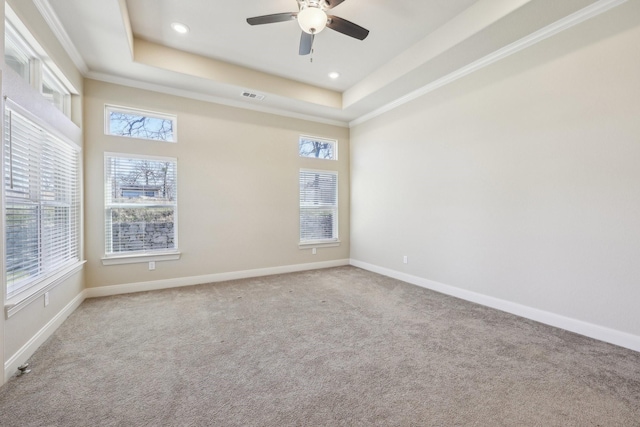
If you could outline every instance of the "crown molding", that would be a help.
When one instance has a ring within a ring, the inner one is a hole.
[[[325,124],[339,127],[348,128],[348,123],[343,121],[328,119],[316,116],[298,113],[282,109],[246,103],[246,101],[236,101],[229,99],[187,90],[174,88],[166,86],[114,75],[90,71],[84,77],[99,81],[145,90],[202,101],[236,108],[243,109],[313,122]]]
[[[298,113],[284,109],[262,106],[182,89],[178,89],[128,78],[90,71],[84,60],[69,37],[52,7],[49,0],[32,0],[74,63],[85,77],[101,81],[148,90],[244,109],[342,127],[354,127],[395,109],[405,104],[521,51],[566,30],[627,2],[629,0],[600,0],[527,36],[454,71],[419,88],[351,121],[343,121]]]
[[[629,0],[600,0],[531,34],[465,66],[383,106],[350,122],[348,127],[354,127],[383,114],[457,80],[538,43],[557,34],[603,13],[628,1]]]
[[[86,63],[68,35],[57,15],[50,4],[49,0],[33,0],[35,5],[64,49],[80,72],[84,75],[90,72]]]

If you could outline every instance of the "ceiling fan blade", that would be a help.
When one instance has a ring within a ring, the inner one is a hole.
[[[313,43],[314,39],[314,35],[313,34],[309,34],[303,31],[300,40],[299,55],[307,55],[311,53]]]
[[[247,18],[247,22],[251,25],[258,25],[274,23],[279,22],[283,22],[292,20],[296,19],[297,12],[290,12],[288,13],[282,13],[267,15],[260,16],[249,18]]]
[[[326,2],[328,5],[327,11],[329,9],[331,9],[339,5],[340,4],[346,0],[326,0]]]
[[[340,17],[328,15],[327,27],[346,35],[360,40],[364,40],[368,36],[369,32],[368,30]]]

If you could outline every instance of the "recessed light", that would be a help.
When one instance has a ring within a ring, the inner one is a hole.
[[[185,34],[189,32],[189,28],[187,25],[180,23],[174,22],[176,23],[172,23],[171,26],[173,29],[175,31],[181,34]]]
[[[328,74],[329,78],[334,79],[336,79],[340,77],[340,73],[336,72],[332,72]]]

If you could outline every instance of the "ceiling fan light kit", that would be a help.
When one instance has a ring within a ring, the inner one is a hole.
[[[326,27],[328,18],[326,13],[318,7],[312,6],[303,6],[297,16],[297,20],[300,27],[303,31],[309,34],[317,34],[323,30]]]
[[[250,25],[258,25],[297,20],[300,27],[303,31],[300,42],[299,55],[306,55],[311,53],[315,35],[319,33],[326,27],[338,32],[359,40],[363,40],[368,36],[369,31],[349,21],[339,17],[327,14],[327,10],[332,9],[346,0],[297,0],[299,9],[298,12],[281,13],[248,18],[247,21]]]

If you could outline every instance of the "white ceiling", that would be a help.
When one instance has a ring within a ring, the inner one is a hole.
[[[297,55],[301,31],[295,21],[249,27],[245,19],[250,17],[298,10],[296,0],[249,1],[173,0],[127,0],[133,31],[138,37],[176,48],[296,80],[340,91],[344,91],[401,52],[418,41],[465,9],[477,0],[394,0],[346,0],[329,13],[349,20],[370,30],[370,34],[363,42],[325,28],[314,41],[313,64],[308,56]],[[187,24],[191,30],[187,36],[180,36],[172,30],[170,24],[175,21]],[[327,77],[330,71],[339,71],[342,77],[334,82]]]
[[[297,0],[245,0],[241,1],[187,0],[34,0],[56,32],[67,36],[63,44],[87,77],[158,90],[215,102],[346,125],[418,93],[462,75],[492,57],[497,60],[513,46],[526,47],[526,40],[537,41],[539,33],[550,35],[591,16],[594,10],[605,10],[624,0],[409,0],[346,0],[329,12],[371,30],[367,39],[360,41],[328,29],[315,36],[313,59],[298,55],[300,29],[295,21],[256,26],[247,25],[246,17],[297,11]],[[266,95],[263,101],[248,100],[239,96],[245,89]],[[187,35],[179,35],[171,29],[171,22],[185,23],[191,29]],[[156,59],[146,59],[142,53],[146,45],[154,48]],[[328,78],[329,71],[338,71],[342,76],[334,81]],[[188,69],[193,60],[202,66],[199,70]]]

